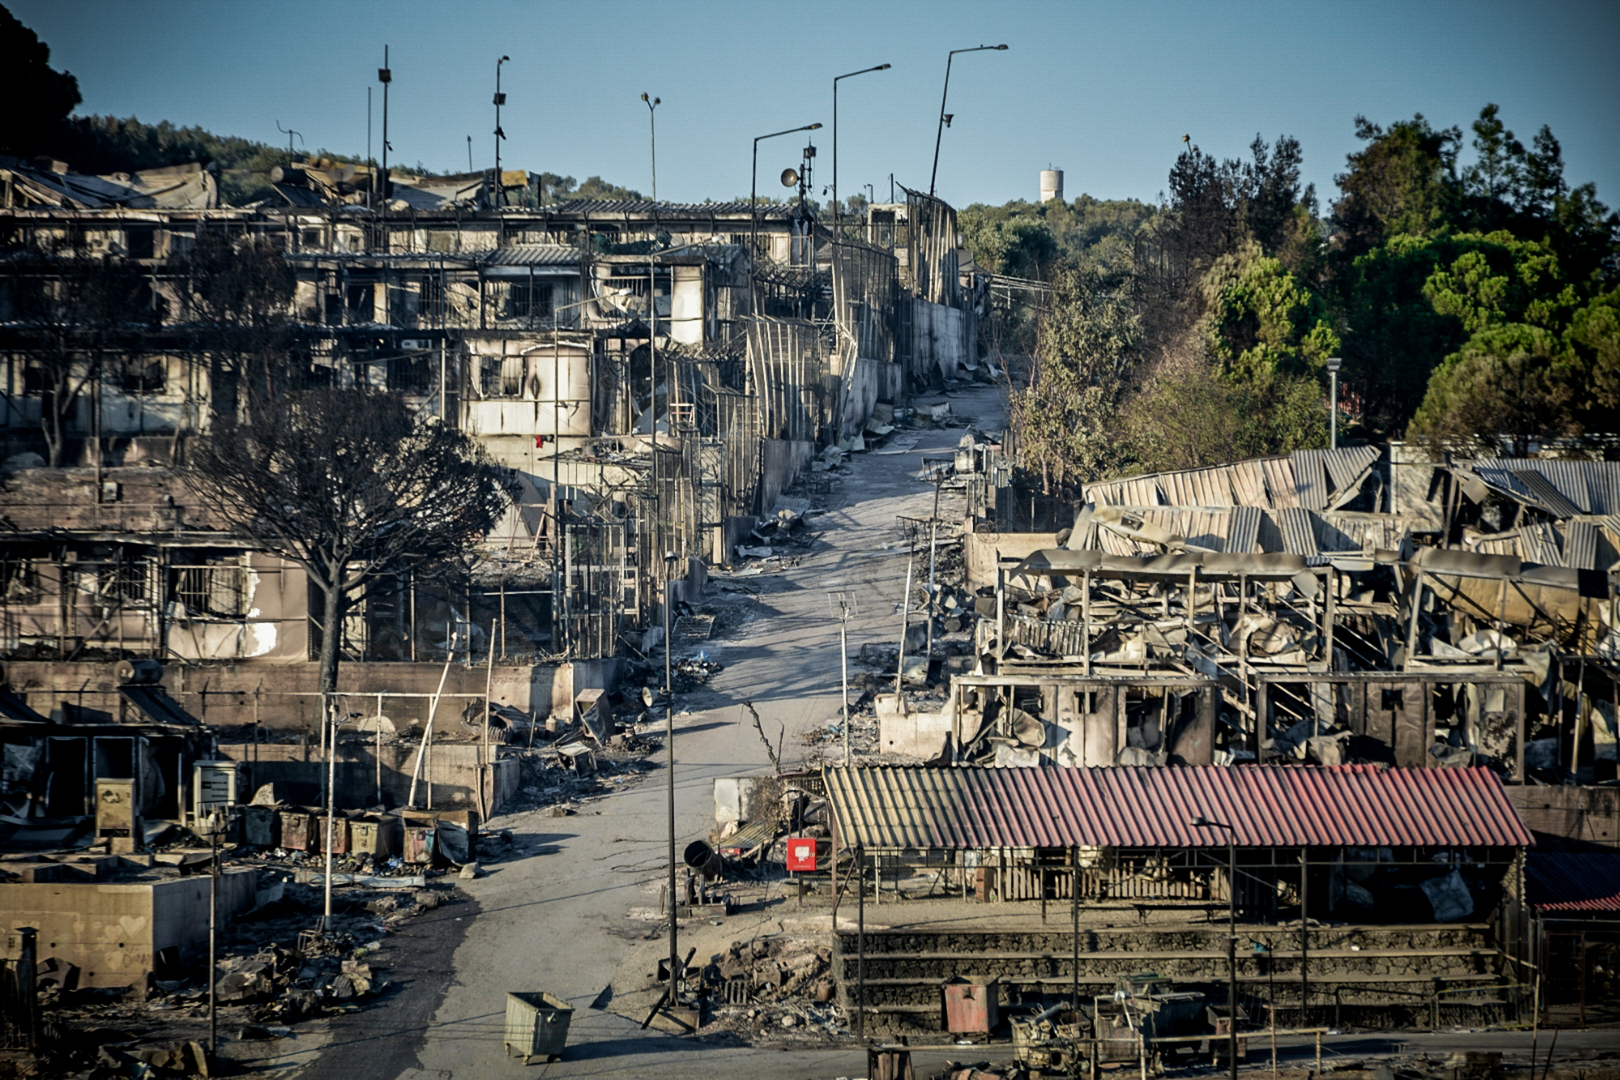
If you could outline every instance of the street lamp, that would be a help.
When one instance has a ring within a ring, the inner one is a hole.
[[[801,131],[819,130],[823,125],[819,122],[756,137],[753,141],[753,156],[750,205],[751,213],[751,247],[757,249],[757,225],[758,221],[757,204],[757,159],[758,143],[763,140]]]
[[[1228,938],[1228,979],[1229,1061],[1231,1080],[1237,1080],[1238,1074],[1237,1055],[1237,1012],[1236,935],[1235,928],[1236,892],[1235,830],[1231,825],[1207,819],[1202,814],[1190,819],[1189,825],[1196,828],[1208,828],[1224,830],[1227,834],[1228,854],[1229,933]]]
[[[1337,449],[1337,428],[1338,378],[1343,360],[1339,357],[1331,357],[1326,360],[1326,366],[1330,376],[1330,444],[1329,449]]]
[[[836,77],[833,81],[833,180],[832,187],[833,205],[836,213],[838,208],[837,165],[837,100],[838,82],[843,79],[862,74],[890,69],[891,64],[886,63]]]
[[[653,236],[648,245],[649,269],[648,318],[649,342],[649,370],[653,490],[658,494],[658,455],[656,393],[657,376],[656,371],[656,258],[655,253],[657,229],[656,206],[656,137],[655,110],[662,98],[652,97],[643,91],[640,99],[648,105],[650,121],[652,194],[654,221]]]
[[[671,675],[671,659],[673,644],[671,637],[671,579],[674,565],[680,556],[675,552],[667,551],[664,556],[666,567],[664,594],[665,652],[665,680],[668,823],[669,897],[669,971],[668,1006],[673,1009],[678,1003],[677,998],[677,874],[675,834],[675,793],[673,739],[673,687]]]
[[[965,49],[953,50],[948,54],[947,69],[941,106],[940,118],[936,135],[936,148],[930,182],[930,198],[934,195],[938,159],[943,127],[949,123],[945,110],[951,62],[955,54],[978,51],[1005,51],[1008,47],[1005,43],[995,46],[981,46]]]
[[[500,111],[505,102],[505,95],[500,89],[501,64],[510,60],[509,56],[503,55],[497,60],[496,75],[496,88],[493,97],[496,122],[494,131],[495,145],[495,196],[497,205],[504,204],[504,190],[501,180],[500,157],[500,144],[506,138],[500,122]]]

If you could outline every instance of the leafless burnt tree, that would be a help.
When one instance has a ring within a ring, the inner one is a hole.
[[[395,396],[354,388],[318,388],[283,395],[273,408],[252,408],[252,424],[217,415],[211,433],[191,449],[182,471],[190,486],[217,519],[252,537],[264,548],[304,568],[322,596],[319,688],[324,692],[335,690],[344,615],[372,578],[455,561],[492,527],[508,500],[507,475],[464,433],[416,416]]]

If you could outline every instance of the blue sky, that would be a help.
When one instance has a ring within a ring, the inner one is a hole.
[[[494,67],[504,53],[503,166],[609,180],[646,192],[650,188],[646,92],[664,99],[657,111],[659,197],[680,202],[747,195],[753,136],[819,121],[817,189],[832,181],[832,77],[887,61],[893,68],[839,83],[838,171],[842,195],[870,183],[884,199],[890,179],[927,190],[948,50],[1006,42],[1010,49],[955,57],[937,191],[956,205],[1036,197],[1041,168],[1064,168],[1066,195],[1153,199],[1163,189],[1183,133],[1216,157],[1242,156],[1255,135],[1293,134],[1303,144],[1306,177],[1326,199],[1351,150],[1357,113],[1386,125],[1420,111],[1438,126],[1467,126],[1490,101],[1524,142],[1547,123],[1562,142],[1570,181],[1595,181],[1602,201],[1620,206],[1620,2],[1147,2],[826,1],[803,5],[725,0],[581,2],[246,0],[9,0],[11,11],[51,46],[53,66],[75,74],[85,100],[79,111],[164,120],[277,143],[277,122],[301,131],[308,149],[365,152],[367,87],[374,87],[373,149],[380,152],[381,92],[374,79],[387,43],[394,77],[390,98],[391,161],[449,171],[465,170],[469,133],[476,167],[492,165]],[[761,191],[800,156],[799,135],[761,143]]]

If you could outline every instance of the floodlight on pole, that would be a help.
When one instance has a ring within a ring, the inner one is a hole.
[[[1009,48],[1005,43],[994,46],[981,46],[950,51],[948,55],[947,68],[942,98],[939,122],[936,135],[936,147],[930,181],[929,196],[933,197],[935,190],[935,183],[940,146],[943,130],[949,123],[949,118],[945,111],[952,58],[957,54],[980,51],[1004,51]]]
[[[835,77],[833,81],[833,166],[832,193],[834,212],[838,213],[838,148],[837,127],[838,109],[837,105],[838,84],[840,80],[867,73],[891,69],[891,64],[885,63]]]
[[[797,127],[753,138],[753,148],[750,209],[751,213],[751,248],[757,248],[757,228],[758,222],[757,199],[757,163],[758,143],[763,140],[801,131],[819,130],[822,126],[820,122]]]
[[[506,137],[502,128],[500,117],[501,109],[507,97],[501,90],[501,64],[511,61],[508,55],[502,55],[497,61],[496,68],[495,91],[493,97],[495,112],[494,144],[495,164],[494,189],[493,193],[496,205],[504,204],[504,188],[501,181],[501,143]]]

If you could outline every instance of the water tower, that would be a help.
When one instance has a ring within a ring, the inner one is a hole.
[[[1044,202],[1054,200],[1064,202],[1063,185],[1063,170],[1050,168],[1040,172],[1040,201]]]

